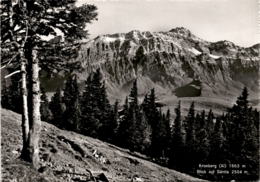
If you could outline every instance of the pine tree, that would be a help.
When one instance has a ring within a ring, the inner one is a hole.
[[[56,92],[52,98],[49,105],[49,108],[51,112],[53,117],[52,118],[51,124],[52,123],[57,126],[59,127],[63,127],[63,116],[65,109],[65,104],[63,102],[62,92],[61,89],[58,88]]]
[[[135,112],[131,107],[129,111],[130,113],[130,118],[129,118],[131,123],[129,129],[129,133],[127,139],[130,151],[136,151],[144,153],[146,152],[150,149],[151,141],[151,128],[146,119],[145,115],[141,109],[140,112]]]
[[[136,112],[138,109],[138,91],[137,84],[137,80],[134,80],[133,85],[130,92],[129,99],[130,107],[134,107],[133,108]]]
[[[257,170],[258,166],[257,162],[259,153],[257,149],[259,145],[258,138],[258,131],[256,125],[255,127],[255,122],[254,118],[256,115],[252,112],[252,108],[248,104],[248,93],[247,88],[244,88],[241,95],[237,99],[236,103],[229,111],[229,125],[228,123],[229,136],[227,137],[227,141],[229,152],[229,158],[231,162],[236,163],[245,163],[248,167],[248,171],[250,171],[248,175],[244,175],[243,177],[248,180],[250,179],[254,179],[258,178],[258,174]]]
[[[185,141],[185,146],[184,161],[184,165],[186,169],[185,169],[188,173],[192,173],[193,172],[192,170],[194,166],[195,162],[195,160],[193,156],[192,155],[194,154],[195,150],[196,137],[195,134],[195,117],[194,102],[192,102],[190,108],[186,117],[184,121],[185,125],[185,132],[186,136]]]
[[[196,126],[196,131],[200,131],[198,130],[204,128],[205,130],[206,126],[206,120],[205,111],[204,109],[201,113],[197,113],[195,119],[195,124],[196,122],[195,126],[196,124],[195,128]]]
[[[129,151],[135,152],[133,151],[138,151],[138,140],[140,139],[138,135],[137,126],[137,113],[134,109],[134,107],[130,107],[129,110],[129,123],[130,125],[127,131],[126,139],[126,143],[128,147],[131,150]]]
[[[143,109],[147,119],[148,124],[151,126],[152,138],[152,142],[151,146],[150,153],[149,155],[158,157],[158,152],[155,152],[154,149],[154,147],[155,149],[157,144],[155,144],[158,139],[158,129],[158,125],[160,125],[159,120],[161,119],[160,116],[159,111],[157,107],[156,102],[155,89],[151,89],[150,93],[146,95],[142,104]]]
[[[153,130],[152,147],[152,153],[151,155],[156,158],[162,158],[163,160],[166,158],[166,154],[168,151],[168,143],[170,138],[168,138],[169,136],[169,127],[168,129],[169,124],[166,120],[165,114],[164,114],[160,112],[160,116],[158,121],[157,124],[156,129]],[[163,162],[162,160],[161,162]]]
[[[192,102],[187,116],[185,119],[185,123],[186,137],[186,142],[185,142],[187,146],[192,147],[193,143],[194,145],[195,137],[195,127],[194,129],[195,123],[195,115],[194,106],[194,102]]]
[[[257,126],[255,126],[255,123],[257,119],[259,123],[259,119],[260,118],[255,116],[257,116],[256,112],[255,114],[253,110],[250,106],[248,113],[249,113],[247,124],[245,128],[245,142],[244,149],[242,154],[243,158],[242,160],[250,166],[250,171],[251,171],[247,178],[249,177],[249,179],[259,179],[259,163],[256,162],[259,161],[259,131]],[[259,116],[259,112],[258,111],[258,116]]]
[[[211,134],[214,128],[214,118],[215,118],[213,113],[211,109],[210,109],[207,116],[206,123],[206,127],[208,131],[209,134]]]
[[[102,113],[102,112],[105,108],[106,101],[105,98],[105,85],[103,88],[102,81],[102,76],[100,70],[101,69],[97,69],[93,74],[93,76],[91,80],[91,84],[92,90],[90,90],[94,93],[92,93],[93,99],[93,105],[95,108],[96,106],[98,110],[100,110],[99,112],[95,113],[95,117],[97,117],[97,119],[101,121]]]
[[[120,117],[120,121],[117,136],[117,141],[116,141],[119,145],[123,147],[127,147],[127,139],[130,135],[131,134],[129,129],[130,129],[131,124],[130,115],[129,106],[128,97],[126,97],[125,102],[123,106],[123,109],[119,117]]]
[[[244,87],[244,88],[241,95],[237,98],[236,105],[242,109],[243,110],[247,110],[248,108],[248,91],[246,87]]]
[[[91,118],[91,114],[93,102],[93,93],[91,77],[93,75],[89,75],[86,81],[85,82],[85,86],[82,95],[80,104],[81,114],[81,121],[82,127],[80,130],[81,133],[87,135],[91,136],[90,132],[89,134],[88,123],[92,123]],[[94,130],[96,130],[95,128]]]
[[[147,153],[150,148],[151,144],[151,133],[152,135],[151,127],[148,123],[147,119],[144,112],[142,110],[139,115],[140,115],[139,118],[137,125],[137,131],[139,132],[137,136],[137,139],[139,136],[138,145],[138,151],[142,152],[143,153]]]
[[[260,123],[260,118],[259,113],[256,108],[255,110],[254,108],[253,113],[254,124],[258,131],[259,131],[259,123],[260,125],[259,121]]]
[[[144,102],[141,106],[139,106],[138,101],[138,92],[137,83],[136,79],[133,83],[133,86],[130,93],[129,98],[130,101],[128,101],[128,97],[126,97],[125,103],[123,107],[123,111],[121,113],[120,120],[120,124],[118,130],[118,136],[120,145],[124,147],[128,147],[129,149],[133,151],[137,151],[145,153],[146,152],[150,149],[151,141],[151,127],[147,120],[146,114],[144,111],[146,107]]]
[[[155,126],[156,126],[158,118],[159,118],[159,112],[156,105],[156,102],[155,89],[151,89],[150,94],[148,98],[148,108],[149,108],[147,112],[148,120],[152,127],[153,130]]]
[[[175,169],[180,170],[182,170],[184,149],[184,138],[185,138],[184,134],[184,130],[181,118],[181,103],[180,100],[176,109],[175,107],[175,109],[176,119],[175,117],[172,133],[172,139],[171,150],[170,163],[169,165]]]
[[[149,97],[147,93],[144,97],[142,104],[141,103],[142,108],[146,115],[148,115],[149,111],[149,98],[147,97]]]
[[[124,138],[125,142],[126,140],[126,145],[128,145],[130,150],[135,151],[139,150],[138,149],[138,142],[139,138],[135,136],[139,135],[138,134],[137,127],[138,124],[137,123],[139,115],[138,95],[137,81],[138,80],[134,80],[133,85],[130,92],[129,99],[129,107],[127,102],[125,105],[125,108],[128,108],[128,111],[124,110],[125,114],[122,123],[121,122],[122,126],[121,129],[124,128],[126,129],[125,134],[123,134]],[[128,103],[128,99],[127,97],[127,101]]]
[[[10,107],[10,97],[6,81],[6,79],[2,79],[4,80],[1,80],[1,107],[4,108],[9,109]]]
[[[19,75],[13,75],[10,79],[11,84],[7,85],[7,81],[5,78],[2,82],[2,88],[1,99],[2,97],[1,103],[4,108],[11,110],[18,113],[22,113],[22,99],[20,89],[20,79]],[[14,71],[12,70],[14,69],[10,69],[10,72]]]
[[[170,155],[170,150],[172,142],[171,139],[172,141],[172,135],[171,120],[171,116],[170,109],[168,109],[165,117],[166,134],[166,142],[167,142],[165,146],[165,155],[168,159]]]
[[[40,109],[41,115],[41,120],[43,121],[50,122],[50,121],[52,118],[52,114],[49,108],[49,101],[48,99],[45,91],[44,88],[41,88],[41,105]]]
[[[114,120],[113,115],[113,111],[112,107],[109,102],[106,90],[105,83],[104,81],[99,90],[100,92],[98,107],[99,105],[100,113],[100,118],[99,118],[102,125],[99,132],[100,134],[100,138],[106,140],[111,141],[113,137],[114,128],[112,127],[117,127],[112,124],[116,124]]]
[[[83,133],[84,134],[100,138],[104,140],[109,140],[110,142],[113,137],[113,130],[112,126],[113,118],[113,110],[109,102],[104,81],[102,84],[102,75],[99,68],[92,74],[90,74],[86,82],[86,85],[83,93],[81,102],[82,118],[82,122],[83,126],[82,129],[84,130]]]
[[[75,76],[72,75],[67,79],[64,90],[64,95],[63,99],[66,109],[63,115],[63,124],[64,128],[68,130],[79,131],[81,114],[79,103],[79,100],[80,94],[78,86],[77,79]]]
[[[197,165],[200,163],[206,162],[209,154],[210,153],[209,134],[205,124],[205,112],[204,110],[201,114],[197,114],[199,115],[198,121],[198,125],[196,126],[195,127],[195,137],[196,139],[194,144],[195,146],[194,159],[195,157],[195,164]]]
[[[213,132],[210,138],[210,162],[215,163],[221,161],[223,161],[225,159],[224,154],[224,144],[225,140],[223,132],[223,124],[221,119],[217,117]]]
[[[81,122],[82,126],[81,131],[82,134],[94,137],[98,137],[99,129],[100,131],[101,123],[100,119],[101,117],[101,113],[99,108],[98,105],[100,102],[100,89],[101,85],[100,80],[97,75],[98,73],[94,72],[96,73],[90,74],[85,83],[85,88],[83,92],[81,101],[80,105],[82,117],[81,115]],[[94,75],[95,77],[95,84],[94,81]]]
[[[118,132],[119,128],[119,110],[118,112],[119,108],[117,107],[119,107],[119,103],[117,99],[114,104],[112,116],[111,121],[112,119],[111,128],[112,133],[111,136],[112,142],[116,141],[117,139]]]
[[[246,136],[245,130],[247,126],[248,112],[248,101],[247,99],[248,95],[247,90],[245,87],[241,95],[241,96],[238,97],[235,105],[231,108],[230,113],[230,125],[229,123],[230,133],[229,142],[230,146],[231,154],[233,154],[233,160],[239,160],[237,156],[242,152],[243,146],[245,142],[245,134]]]

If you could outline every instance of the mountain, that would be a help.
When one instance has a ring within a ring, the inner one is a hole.
[[[147,93],[151,88],[155,88],[159,99],[169,105],[175,105],[175,100],[179,99],[189,103],[192,99],[203,105],[202,107],[206,108],[210,105],[219,107],[221,112],[227,107],[231,105],[239,94],[244,86],[248,87],[250,92],[252,103],[258,103],[258,96],[260,49],[260,43],[250,47],[241,47],[229,41],[210,42],[199,38],[193,34],[187,28],[179,27],[166,32],[154,32],[133,30],[127,33],[121,33],[109,35],[102,35],[84,43],[81,47],[77,61],[79,61],[82,69],[77,72],[80,80],[85,80],[91,71],[100,68],[107,86],[109,94],[112,100],[117,99],[124,99],[125,95],[129,93],[133,80],[137,79],[139,88],[140,97]],[[140,62],[135,62],[134,58],[137,51],[142,46],[145,58]],[[169,101],[174,100],[174,103]]]
[[[71,182],[76,181],[95,181],[93,180],[86,180],[90,178],[89,170],[92,175],[99,178],[98,182],[105,182],[106,177],[109,181],[124,182],[145,182],[203,182],[204,180],[198,179],[167,168],[148,161],[145,156],[137,153],[133,153],[126,149],[123,149],[96,139],[65,130],[61,130],[50,124],[42,122],[42,128],[40,142],[40,158],[42,167],[37,171],[32,168],[30,164],[20,160],[19,155],[22,148],[21,115],[8,110],[1,109],[1,158],[1,177],[2,181],[13,181],[52,182],[67,181]]]

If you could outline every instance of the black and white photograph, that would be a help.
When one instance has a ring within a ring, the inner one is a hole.
[[[260,80],[260,0],[0,0],[1,22],[1,49],[0,53],[1,93],[1,170],[0,181],[7,182],[259,182],[260,178],[259,164]]]

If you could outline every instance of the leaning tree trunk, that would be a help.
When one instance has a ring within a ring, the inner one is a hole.
[[[29,126],[28,147],[28,157],[30,162],[32,162],[32,163],[35,168],[39,167],[39,140],[41,128],[40,111],[40,93],[39,72],[39,66],[37,56],[37,52],[36,50],[32,50],[31,58],[28,64],[29,64],[30,73],[29,78],[29,90],[30,94],[29,98],[29,102],[31,110],[29,114]]]
[[[28,145],[29,126],[28,111],[27,85],[26,78],[27,80],[26,67],[26,59],[25,59],[23,50],[19,50],[19,58],[21,62],[21,85],[22,103],[22,131],[23,147],[21,155],[21,158],[26,158],[26,156]]]

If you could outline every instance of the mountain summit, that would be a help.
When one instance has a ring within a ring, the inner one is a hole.
[[[168,32],[171,32],[179,34],[186,36],[186,37],[191,36],[191,31],[183,27],[177,27],[172,29]]]

